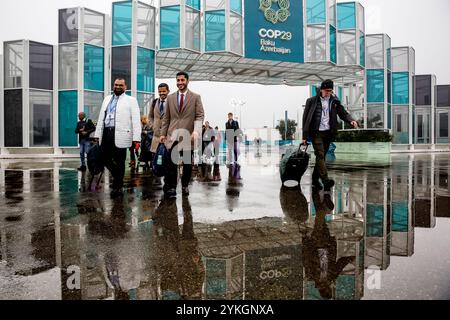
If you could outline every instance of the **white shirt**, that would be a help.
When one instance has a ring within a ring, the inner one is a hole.
[[[330,98],[326,98],[320,97],[321,100],[322,110],[321,122],[319,127],[319,131],[325,131],[330,130]]]
[[[183,93],[179,91],[178,92],[178,107],[180,106],[181,98],[182,93],[184,96],[183,109],[184,109],[186,102],[186,97],[187,91]]]
[[[106,110],[107,114],[106,113],[105,123],[105,127],[114,127],[115,125],[115,120],[117,104],[119,99],[119,96],[116,96],[114,93],[113,97]]]

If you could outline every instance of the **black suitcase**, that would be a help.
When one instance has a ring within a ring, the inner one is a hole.
[[[308,145],[301,144],[298,149],[291,149],[287,150],[285,154],[284,153],[280,162],[280,176],[283,186],[288,181],[296,181],[299,185],[303,175],[308,167],[310,157],[307,151]]]

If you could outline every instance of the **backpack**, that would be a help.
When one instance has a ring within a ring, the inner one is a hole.
[[[152,171],[154,175],[158,177],[162,177],[166,175],[167,173],[168,161],[171,161],[168,150],[167,149],[164,144],[160,143],[154,156],[152,164]]]
[[[101,152],[101,148],[98,144],[94,144],[90,149],[88,153],[87,154],[87,164],[89,171],[93,177],[98,174],[99,174],[104,171],[104,165]]]

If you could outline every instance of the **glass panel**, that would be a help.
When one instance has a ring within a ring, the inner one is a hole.
[[[373,70],[369,69],[367,72],[367,103],[384,103],[384,70]]]
[[[59,48],[59,89],[77,89],[78,61],[78,44],[71,44],[69,45],[61,45]]]
[[[36,88],[40,89],[53,90],[53,46],[30,42],[29,46],[30,80],[30,88]]]
[[[393,202],[392,205],[392,231],[397,232],[407,232],[408,230],[409,215],[408,212],[408,203],[406,202]]]
[[[140,110],[140,114],[143,115],[148,115],[150,110],[151,104],[154,98],[154,94],[137,93],[137,98]]]
[[[138,46],[153,49],[155,48],[155,8],[139,3],[138,6],[138,33],[137,38]]]
[[[325,25],[317,25],[313,26],[307,26],[307,40],[306,57],[306,61],[311,62],[322,61],[326,61],[326,32]]]
[[[5,147],[23,147],[23,137],[22,133],[23,127],[23,121],[22,117],[23,113],[23,101],[22,90],[4,90],[4,135]]]
[[[84,88],[89,90],[104,91],[104,49],[90,45],[85,45],[84,60]]]
[[[364,7],[359,3],[357,3],[357,11],[358,26],[359,30],[365,33],[365,24]]]
[[[50,92],[37,91],[31,90],[29,95],[30,111],[30,147],[47,146],[52,146],[52,108],[53,102],[52,93]]]
[[[393,118],[393,126],[392,130],[393,138],[393,144],[409,144],[408,122],[409,123],[409,106],[392,106]]]
[[[384,208],[383,203],[379,204],[367,203],[367,214],[366,231],[368,237],[383,237],[384,221]],[[376,189],[379,191],[383,191]]]
[[[161,0],[161,7],[165,6],[169,6],[178,5],[180,4],[181,0]]]
[[[337,26],[336,21],[336,0],[330,0],[328,1],[329,9],[328,15],[329,19],[329,23],[333,26],[335,27]]]
[[[388,103],[391,104],[392,104],[392,74],[389,70],[387,73],[387,83],[388,87],[387,89],[388,99]]]
[[[338,61],[340,65],[357,65],[356,48],[356,31],[342,31],[338,33]]]
[[[200,51],[200,12],[193,10],[189,8],[186,8],[186,48],[197,51]]]
[[[186,5],[191,7],[197,10],[200,10],[200,0],[186,0]]]
[[[161,27],[160,36],[160,49],[173,48],[180,48],[180,6],[174,6],[172,7],[165,7],[160,9],[160,29]]]
[[[79,28],[78,15],[78,8],[71,8],[67,9],[59,9],[59,43],[78,42],[78,32]]]
[[[206,4],[205,10],[214,10],[225,9],[225,0],[207,0],[205,4]]]
[[[84,39],[85,43],[89,44],[104,47],[104,15],[85,9],[84,22]]]
[[[330,27],[330,61],[336,63],[337,63],[337,37],[336,30],[331,24]]]
[[[439,127],[439,138],[447,138],[449,135],[449,113],[447,112],[443,112],[439,113],[439,119],[438,123]]]
[[[387,57],[387,67],[390,71],[392,68],[392,63],[391,46],[391,39],[387,36],[385,34],[385,46]]]
[[[356,29],[356,12],[355,3],[338,3],[337,6],[337,10],[338,28],[339,30],[350,29]]]
[[[440,86],[436,86],[436,92],[437,90],[436,98],[437,106],[440,107],[450,107],[450,85],[438,85]]]
[[[307,19],[307,23],[310,24],[325,24],[326,22],[326,1],[324,0],[307,0],[306,3]]]
[[[4,88],[20,88],[26,85],[23,83],[24,57],[24,48],[23,43],[21,40],[20,42],[8,43],[4,43]]]
[[[155,51],[138,47],[137,54],[137,90],[144,92],[154,92],[155,74]]]
[[[384,106],[382,105],[369,105],[367,106],[368,114],[368,128],[384,128]]]
[[[366,67],[372,69],[384,69],[384,62],[383,39],[383,35],[370,35],[366,37],[367,60]]]
[[[411,48],[409,48],[409,70],[411,73],[415,73],[415,50]]]
[[[125,78],[128,90],[131,90],[131,47],[113,47],[112,52],[111,75],[112,75],[111,82],[111,88],[114,82],[117,77],[121,77]]]
[[[242,21],[242,17],[231,12],[230,17],[230,29],[231,35],[230,33],[231,39],[230,43],[231,45],[231,51],[240,55],[243,55],[243,42]]]
[[[238,14],[242,15],[242,0],[230,0],[230,6],[231,10]]]
[[[364,67],[365,67],[365,38],[364,34],[361,34],[360,37],[360,65]]]
[[[408,64],[408,48],[394,48],[391,50],[392,58],[392,71],[397,72],[407,72],[409,71]]]
[[[205,15],[206,16],[205,21],[205,39],[206,51],[225,51],[225,11],[214,11],[212,12],[206,12]]]
[[[432,105],[431,100],[431,89],[432,91],[431,75],[418,75],[420,76],[415,76],[415,88],[416,94],[415,99],[416,97],[415,103],[416,105],[425,106],[430,106]]]
[[[113,3],[112,33],[112,45],[131,45],[132,39],[132,1],[128,2]]]
[[[59,91],[59,147],[76,147],[78,144],[77,136],[74,132],[77,124],[78,118],[77,95],[77,91]]]
[[[403,72],[397,73],[394,72],[392,75],[392,90],[393,104],[409,104],[409,75],[407,72]]]
[[[99,114],[104,97],[104,94],[100,92],[93,92],[85,91],[84,94],[84,111],[85,113],[87,118],[92,120],[93,122],[97,122],[98,120]]]

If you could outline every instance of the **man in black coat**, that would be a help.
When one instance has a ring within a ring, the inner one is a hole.
[[[328,174],[325,159],[327,153],[330,145],[335,139],[338,129],[337,116],[349,124],[354,128],[358,128],[358,124],[345,109],[339,100],[337,96],[333,94],[334,83],[330,80],[325,80],[321,85],[320,92],[314,97],[308,99],[306,103],[303,118],[303,143],[306,144],[308,140],[312,141],[313,146],[316,158],[316,162],[312,177],[312,184],[314,189],[321,190],[322,186],[319,181],[321,179],[325,190],[329,191],[334,185],[334,181],[328,178]]]
[[[91,119],[86,119],[86,116],[84,112],[80,112],[78,116],[79,118],[75,132],[75,133],[79,135],[80,155],[81,166],[77,169],[80,171],[86,171],[85,154],[87,154],[89,150],[90,144],[90,134],[96,130],[96,128]]]
[[[238,140],[238,136],[240,137],[242,133],[239,127],[239,125],[238,121],[234,120],[233,117],[233,113],[230,112],[228,115],[228,120],[225,125],[226,129],[226,138],[228,149],[228,155],[230,164],[232,165],[238,162],[238,147],[239,149]]]

